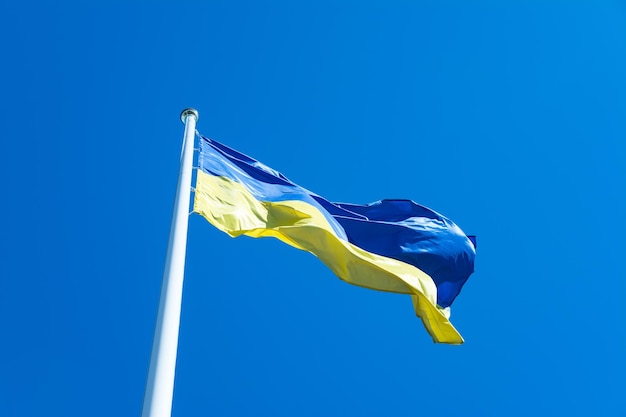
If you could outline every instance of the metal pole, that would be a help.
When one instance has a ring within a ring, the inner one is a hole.
[[[171,413],[175,373],[183,284],[191,187],[193,151],[194,147],[195,128],[199,113],[194,109],[185,109],[181,114],[181,119],[185,125],[183,148],[169,237],[168,247],[164,271],[158,312],[154,336],[150,363],[143,403],[142,417],[170,417]]]

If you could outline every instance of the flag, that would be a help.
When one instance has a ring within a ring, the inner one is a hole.
[[[314,254],[341,279],[352,284],[378,290],[411,295],[415,311],[436,343],[463,344],[463,338],[450,322],[449,308],[474,269],[475,242],[449,219],[434,211],[409,200],[382,200],[365,205],[330,202],[292,182],[279,172],[258,161],[207,137],[200,136],[200,145],[193,211],[200,214],[216,227],[231,236],[274,237],[294,247]]]

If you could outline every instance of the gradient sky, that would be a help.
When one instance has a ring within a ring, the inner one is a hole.
[[[452,322],[467,340],[463,346],[434,345],[414,313],[409,297],[357,288],[339,280],[313,256],[271,239],[228,238],[197,215],[191,215],[173,416],[623,416],[626,412],[626,270],[624,263],[626,224],[626,3],[615,1],[405,1],[381,2],[210,2],[4,2],[0,7],[1,82],[0,88],[2,208],[0,242],[0,415],[10,417],[138,416],[141,409],[173,203],[183,127],[178,116],[185,106],[199,109],[198,130],[284,173],[289,179],[331,200],[365,204],[383,198],[410,198],[451,218],[467,233],[479,236],[476,270],[452,307]]]

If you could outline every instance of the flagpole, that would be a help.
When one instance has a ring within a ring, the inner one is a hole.
[[[199,113],[194,109],[189,108],[182,111],[181,119],[185,125],[184,135],[177,188],[173,211],[167,253],[163,276],[158,312],[152,347],[150,364],[143,402],[142,417],[171,417],[180,318],[188,225],[195,129]]]

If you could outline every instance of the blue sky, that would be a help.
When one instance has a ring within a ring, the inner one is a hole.
[[[3,129],[0,157],[3,196],[0,242],[0,416],[136,416],[140,413],[168,236],[183,128],[178,113],[190,105],[200,112],[198,130],[283,172],[288,178],[332,201],[366,203],[383,198],[408,198],[439,211],[479,238],[476,271],[452,307],[452,321],[467,340],[463,346],[434,345],[413,312],[409,297],[366,290],[343,283],[311,255],[269,239],[228,238],[196,215],[191,216],[173,416],[435,416],[622,415],[626,412],[625,237],[626,144],[626,4],[617,1],[273,2],[83,2],[7,2],[0,7],[0,41],[3,53],[0,112]]]

